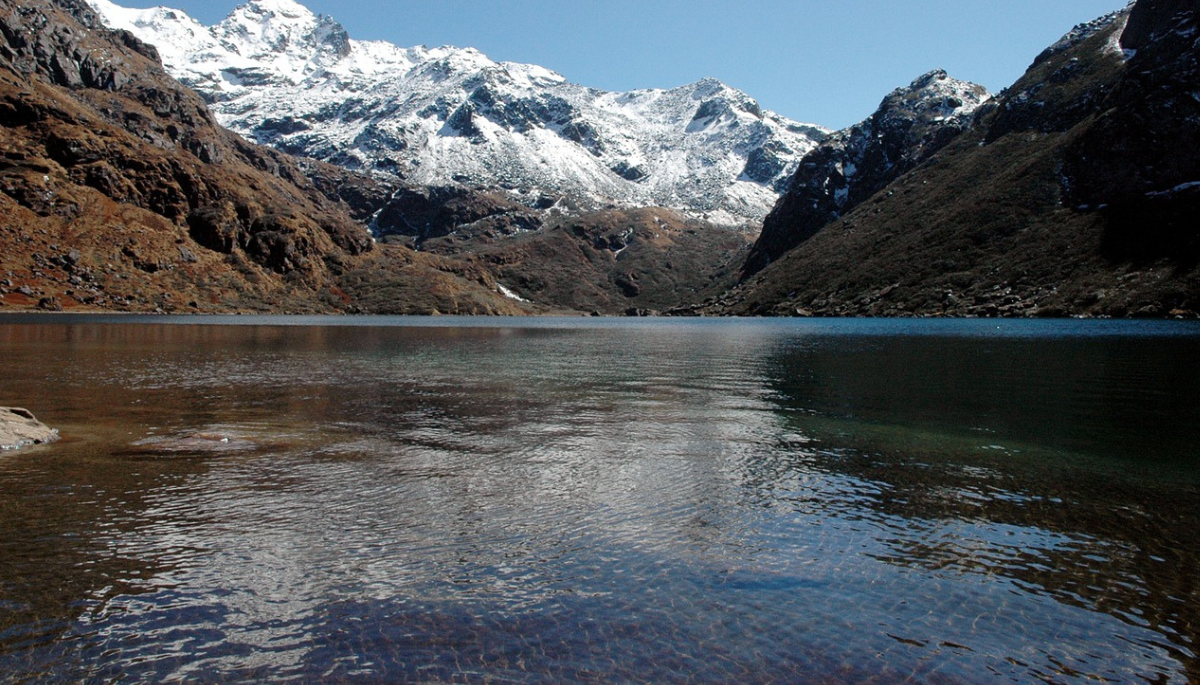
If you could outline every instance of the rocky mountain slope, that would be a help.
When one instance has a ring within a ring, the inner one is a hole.
[[[477,260],[488,266],[515,297],[571,310],[608,314],[651,315],[721,293],[736,282],[737,271],[749,247],[746,235],[691,219],[659,207],[628,210],[612,209],[552,220],[538,232],[523,232],[499,241],[485,232],[462,231],[424,242],[423,250]]]
[[[526,301],[577,311],[611,314],[650,314],[700,300],[732,286],[750,243],[747,234],[684,216],[663,208],[615,209],[565,214],[555,206],[521,204],[500,193],[441,186],[429,187],[405,187],[398,188],[375,215],[374,225],[384,244],[397,244],[481,265],[491,270],[510,295]]]
[[[862,122],[832,135],[815,150],[803,158],[786,192],[768,217],[743,270],[745,275],[753,274],[814,234],[822,227],[857,206],[896,179],[930,157],[971,125],[974,113],[992,97],[982,86],[950,78],[945,71],[939,70],[923,75],[907,87],[897,89],[887,96],[873,115]]]
[[[155,50],[128,32],[108,30],[83,0],[0,0],[0,241],[0,303],[6,307],[146,311],[343,311],[523,313],[531,308],[503,295],[488,271],[464,262],[418,253],[400,246],[375,246],[358,216],[371,210],[369,199],[386,200],[389,192],[331,165],[300,161],[273,150],[252,145],[218,126],[201,98],[164,73]],[[367,307],[347,291],[365,280],[372,280],[396,297]]]
[[[794,122],[763,109],[747,95],[711,79],[673,89],[610,93],[568,83],[562,76],[538,66],[495,62],[473,49],[414,47],[352,40],[334,19],[317,16],[293,0],[251,0],[214,27],[205,27],[176,9],[125,9],[106,0],[90,0],[111,26],[131,31],[142,40],[158,46],[169,72],[207,97],[218,120],[254,142],[418,185],[461,185],[510,189],[519,202],[545,196],[558,197],[586,212],[610,205],[625,207],[663,206],[723,225],[756,224],[774,204],[799,159],[828,134],[823,128]]]
[[[1200,145],[1196,139],[1200,114],[1200,34],[1193,0],[1140,0],[1130,8],[1079,27],[1038,57],[1022,79],[977,111],[969,127],[909,171],[872,194],[869,185],[851,210],[820,212],[792,212],[784,200],[766,224],[796,244],[732,291],[690,311],[704,313],[793,315],[1140,316],[1195,316],[1200,309],[1200,223]],[[811,191],[812,182],[825,176],[840,181],[825,165],[804,161],[792,187],[828,209],[829,195]]]

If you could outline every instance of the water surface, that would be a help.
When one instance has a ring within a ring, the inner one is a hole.
[[[0,404],[26,406],[65,435],[60,443],[0,455],[0,678],[15,681],[299,680],[304,681],[561,682],[947,681],[1200,680],[1195,641],[1200,633],[1200,328],[1184,323],[473,319],[0,317]]]

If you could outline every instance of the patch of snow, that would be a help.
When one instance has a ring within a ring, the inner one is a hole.
[[[497,283],[498,291],[505,297],[517,301],[525,303],[529,303],[530,301],[520,296],[500,283]]]
[[[1116,24],[1113,30],[1105,44],[1104,51],[1109,54],[1113,54],[1120,57],[1125,61],[1132,59],[1136,54],[1136,50],[1126,50],[1122,48],[1120,41],[1128,22],[1129,16],[1127,12],[1115,17],[1111,22]]]

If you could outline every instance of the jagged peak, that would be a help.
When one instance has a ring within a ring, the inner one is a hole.
[[[950,78],[947,71],[939,68],[930,71],[917,78],[910,84],[909,89],[914,90],[925,88],[937,81],[943,81]]]
[[[978,84],[953,78],[943,69],[934,69],[918,77],[907,86],[895,89],[882,102],[877,112],[889,112],[901,109],[915,114],[924,113],[945,117],[969,115],[994,96],[985,88]]]
[[[303,70],[298,71],[294,64],[305,63],[324,54],[320,59],[328,65],[330,56],[335,61],[349,56],[352,50],[351,40],[345,28],[331,17],[316,14],[295,0],[252,0],[237,7],[221,22],[211,29],[212,35],[231,52],[248,57],[272,54],[285,56],[294,67],[288,69],[294,80]]]
[[[295,19],[305,19],[315,17],[314,13],[305,6],[294,0],[252,0],[237,7],[231,12],[230,17],[241,14],[278,15]]]
[[[959,90],[986,93],[986,89],[978,84],[953,78],[948,73],[945,69],[940,68],[929,71],[913,80],[908,86],[900,87],[894,90],[888,97],[907,94],[918,93],[924,91],[932,91]]]
[[[306,7],[292,0],[251,0],[251,2],[238,6],[223,20],[213,27],[215,33],[242,35],[258,35],[262,36],[311,32],[319,22],[317,16]]]
[[[698,99],[704,99],[713,97],[726,91],[732,90],[729,86],[716,78],[710,77],[705,77],[694,83],[683,87],[691,90],[694,97]]]

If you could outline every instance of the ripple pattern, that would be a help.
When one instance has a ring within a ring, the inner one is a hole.
[[[1198,680],[1200,468],[1195,452],[1200,360],[1200,337],[1123,329],[1107,336],[1054,328],[1021,335],[879,333],[877,325],[726,322],[554,325],[497,326],[24,324],[1,329],[3,386],[63,430],[63,442],[2,457],[0,468],[0,680],[24,681],[619,682],[925,682]]]

